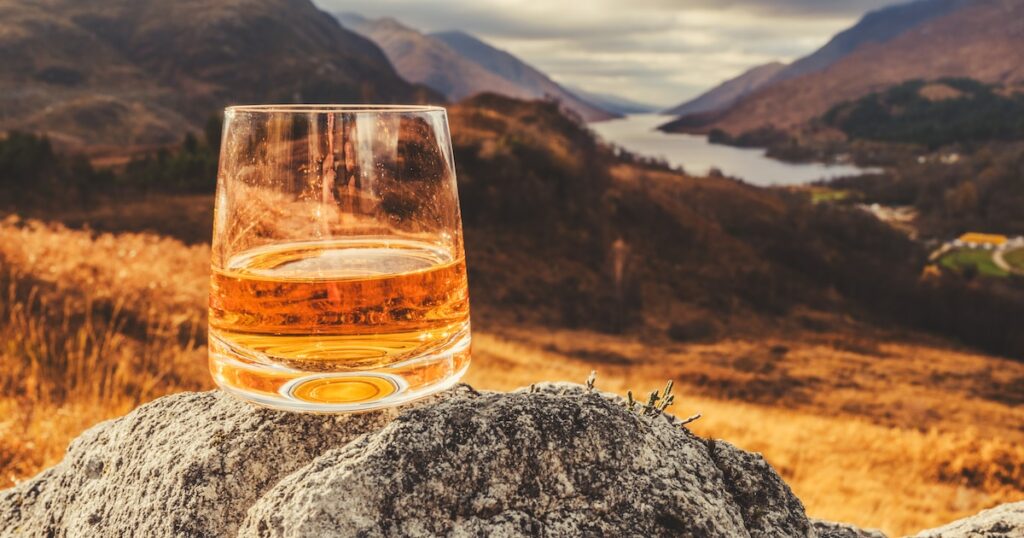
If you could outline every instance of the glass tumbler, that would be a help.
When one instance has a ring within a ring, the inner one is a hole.
[[[274,105],[229,107],[225,110],[217,188],[212,248],[212,274],[209,315],[209,362],[214,380],[227,392],[256,403],[280,409],[319,412],[351,412],[396,405],[450,387],[463,375],[470,361],[469,298],[455,170],[445,109],[427,106]]]

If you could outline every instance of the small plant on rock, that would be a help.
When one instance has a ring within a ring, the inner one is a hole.
[[[624,405],[629,412],[648,417],[654,417],[663,414],[669,406],[674,403],[675,397],[672,393],[675,381],[669,380],[662,391],[656,390],[650,393],[646,403],[641,405],[634,397],[632,391],[627,391],[627,398]],[[596,380],[596,371],[591,371],[586,381],[586,387],[588,392],[593,391]],[[702,417],[702,415],[698,413],[687,418],[681,421],[681,425],[684,426]]]

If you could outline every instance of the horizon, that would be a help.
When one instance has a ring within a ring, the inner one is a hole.
[[[848,28],[870,11],[906,2],[887,0],[865,0],[813,2],[809,0],[732,0],[725,2],[685,0],[683,7],[664,0],[641,0],[629,15],[618,14],[608,0],[593,3],[571,20],[558,18],[557,8],[538,1],[509,3],[498,0],[486,0],[484,7],[461,2],[383,0],[370,5],[354,0],[313,0],[320,9],[333,14],[352,13],[373,19],[390,18],[424,33],[462,30],[526,61],[564,86],[580,88],[593,93],[608,94],[655,106],[668,108],[693,98],[755,66],[776,61],[789,63],[818,49],[839,32]]]

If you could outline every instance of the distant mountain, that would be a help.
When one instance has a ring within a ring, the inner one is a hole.
[[[1024,3],[1017,0],[974,0],[966,3],[959,2],[944,15],[930,18],[885,41],[863,44],[825,69],[771,84],[742,99],[729,108],[698,117],[684,118],[665,126],[666,130],[708,131],[718,129],[734,135],[765,127],[787,130],[796,129],[821,116],[834,106],[912,79],[931,80],[950,77],[968,77],[982,82],[1009,85],[1024,84]],[[941,0],[928,0],[911,6],[934,5],[949,7]]]
[[[309,0],[213,0],[201,2],[166,2],[162,0],[50,0],[44,3],[24,1],[0,2],[0,131],[15,129],[49,133],[56,142],[78,147],[110,145],[161,144],[179,140],[185,130],[199,128],[207,118],[227,104],[262,102],[315,102],[418,101],[433,94],[400,78],[376,44],[341,27],[334,18],[318,10]]]
[[[947,14],[968,4],[971,0],[918,0],[883,8],[867,13],[857,24],[833,37],[827,44],[810,55],[795,61],[776,76],[774,82],[778,82],[794,78],[806,74],[821,71],[825,69],[866,45],[884,43],[923,23]]]
[[[787,67],[785,63],[773,62],[755,67],[732,79],[726,81],[691,100],[663,112],[663,114],[680,116],[718,110],[732,105],[739,99],[761,88]]]
[[[537,97],[553,97],[588,121],[608,120],[616,115],[584,99],[551,80],[548,76],[508,52],[498,49],[467,33],[458,31],[432,33],[431,36],[443,42],[453,49],[482,66],[525,89]]]
[[[342,25],[373,41],[381,47],[400,74],[408,80],[424,84],[442,93],[451,100],[457,101],[484,91],[491,91],[520,98],[533,97],[512,82],[490,71],[452,49],[442,42],[406,26],[391,18],[371,20],[355,14],[343,14],[337,16]]]
[[[688,114],[704,113],[729,107],[743,97],[770,85],[811,73],[821,71],[866,45],[884,43],[912,28],[932,19],[939,17],[966,5],[970,0],[918,0],[884,8],[866,14],[857,24],[833,37],[829,42],[815,52],[788,65],[774,63],[758,66],[732,79],[728,80],[697,98],[667,110],[665,114],[682,116]]]
[[[544,74],[508,53],[495,48],[472,36],[461,32],[448,32],[426,35],[391,18],[371,20],[355,14],[338,14],[338,19],[345,26],[376,42],[384,51],[401,75],[408,80],[429,86],[445,94],[449,99],[458,100],[483,92],[492,92],[520,99],[554,99],[586,121],[597,121],[613,118],[614,114],[596,107],[567,91]]]
[[[572,93],[604,110],[618,114],[624,115],[629,114],[640,114],[656,112],[660,107],[654,105],[643,103],[616,95],[601,93],[587,91],[575,86],[566,86],[565,88]]]

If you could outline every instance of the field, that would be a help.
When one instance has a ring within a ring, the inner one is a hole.
[[[479,388],[510,389],[545,380],[583,381],[592,369],[598,370],[598,389],[618,393],[646,393],[675,378],[680,396],[672,411],[680,415],[704,414],[691,428],[703,435],[725,438],[742,447],[763,452],[805,502],[811,516],[848,521],[898,534],[915,531],[1000,503],[1024,497],[1024,365],[955,348],[946,342],[913,334],[883,332],[851,322],[823,332],[779,333],[768,339],[738,339],[682,344],[504,323],[484,311],[474,336],[474,361],[467,380]],[[87,427],[166,393],[211,388],[205,362],[204,334],[208,249],[149,233],[96,233],[10,218],[0,224],[3,293],[0,308],[0,386],[0,486],[8,486],[59,460],[67,442]]]
[[[1009,273],[996,265],[992,258],[992,251],[980,249],[958,249],[943,256],[940,260],[940,265],[948,269],[959,272],[967,270],[975,270],[981,275],[993,277],[1007,277]]]
[[[1024,272],[1024,248],[1020,248],[1018,249],[1009,251],[1003,257],[1010,266]]]

